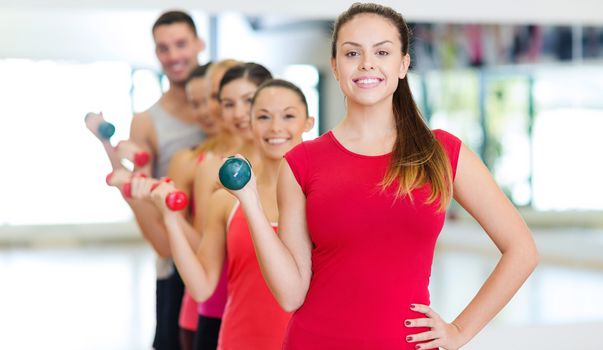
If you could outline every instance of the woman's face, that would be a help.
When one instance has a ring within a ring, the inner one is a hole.
[[[262,153],[265,157],[276,160],[280,160],[287,152],[302,141],[302,134],[311,129],[315,119],[308,117],[305,105],[297,94],[288,88],[280,87],[269,87],[263,89],[258,95],[253,106],[252,121],[252,133],[255,140],[259,146]]]
[[[402,53],[401,42],[398,30],[390,20],[375,14],[359,14],[343,25],[339,30],[336,46],[336,55],[332,62],[333,71],[343,93],[350,101],[362,105],[372,105],[392,96],[398,86],[398,80],[405,77],[411,59]]]
[[[252,139],[250,124],[251,102],[257,88],[256,84],[244,78],[239,78],[224,85],[220,94],[220,104],[222,112],[222,118],[225,128],[235,134],[247,139]]]
[[[187,99],[191,106],[196,118],[205,134],[209,136],[213,136],[218,133],[220,126],[219,121],[212,117],[209,112],[208,101],[208,84],[205,77],[201,77],[190,80],[185,87]]]

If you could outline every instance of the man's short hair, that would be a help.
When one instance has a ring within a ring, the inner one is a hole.
[[[174,11],[169,11],[162,14],[155,22],[152,28],[152,32],[154,33],[156,29],[160,26],[165,25],[169,25],[177,23],[184,23],[190,27],[196,37],[197,35],[196,26],[191,16],[183,11],[173,10]]]

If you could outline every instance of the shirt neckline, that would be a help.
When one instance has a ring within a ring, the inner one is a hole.
[[[385,154],[379,155],[366,155],[353,152],[348,149],[339,142],[332,131],[333,130],[327,131],[327,135],[337,147],[345,153],[346,153],[355,157],[367,159],[377,159],[386,158],[391,156],[392,152],[389,152]]]

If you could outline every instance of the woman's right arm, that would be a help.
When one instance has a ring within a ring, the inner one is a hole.
[[[234,204],[233,199],[228,193],[220,192],[211,197],[211,205],[206,210],[207,222],[203,231],[204,233],[196,252],[190,245],[184,231],[184,225],[188,224],[182,216],[170,211],[166,208],[163,209],[164,215],[164,220],[168,234],[173,258],[179,272],[192,297],[199,302],[207,300],[216,289],[222,270],[226,252],[226,242],[225,237],[226,223],[229,210]],[[161,185],[157,190],[157,201],[163,204],[168,190],[160,190]]]
[[[177,152],[170,161],[167,173],[167,177],[174,181],[175,187],[182,191],[190,198],[193,194],[193,183],[196,167],[193,150],[185,149]],[[200,233],[196,230],[192,224],[192,218],[188,209],[180,212],[185,219],[181,221],[184,232],[190,245],[195,249],[199,246],[200,240]]]
[[[144,200],[128,199],[124,198],[132,210],[136,221],[144,238],[148,241],[159,256],[167,259],[171,255],[168,241],[163,229],[161,217],[156,208],[150,203]],[[139,146],[150,154],[150,159],[148,164],[142,169],[137,169],[149,175],[155,160],[155,151],[150,140],[155,133],[154,127],[149,115],[146,111],[133,117],[131,124],[130,131],[130,140]],[[114,154],[115,158],[118,155]]]
[[[203,229],[205,226],[205,221],[208,211],[209,201],[216,189],[217,176],[221,162],[216,156],[210,157],[208,154],[207,158],[196,167],[193,182],[193,195],[195,203],[195,211],[193,219],[193,227],[203,235]]]
[[[306,220],[306,199],[287,162],[283,161],[280,168],[277,190],[279,217],[279,235],[275,234],[263,211],[255,185],[255,178],[244,188],[234,193],[240,200],[252,234],[252,238],[262,273],[273,295],[284,310],[289,312],[297,310],[304,303],[311,279],[311,259],[312,243],[309,236]]]

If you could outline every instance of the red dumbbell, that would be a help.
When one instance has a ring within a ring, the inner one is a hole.
[[[174,191],[167,194],[165,200],[166,206],[172,211],[178,211],[182,210],[186,208],[188,204],[188,196],[184,192],[180,191]],[[106,178],[107,185],[120,188],[123,195],[127,198],[132,198],[131,185],[130,179],[124,180],[123,175],[120,181],[114,178],[114,173],[109,173]],[[170,182],[173,180],[166,178],[161,181],[158,181],[153,184],[151,188],[151,191],[155,190],[160,184],[162,182]],[[140,173],[134,176],[146,177],[146,174]]]
[[[144,167],[149,162],[150,158],[149,153],[143,150],[137,145],[130,141],[121,141],[115,146],[115,150],[116,150],[120,159],[127,159],[133,163],[137,167]]]
[[[174,191],[169,193],[168,193],[165,199],[165,203],[168,208],[173,211],[178,211],[182,210],[186,208],[188,204],[188,196],[184,192],[180,191]],[[169,183],[173,181],[169,178],[165,178],[159,181],[152,185],[151,190],[152,192],[159,186],[162,181]]]
[[[118,170],[117,172],[113,172],[109,173],[106,177],[106,182],[108,186],[116,187],[119,188],[123,195],[127,198],[132,198],[131,191],[131,185],[130,181],[131,177],[130,173],[124,170]],[[143,173],[139,176],[145,176]]]

